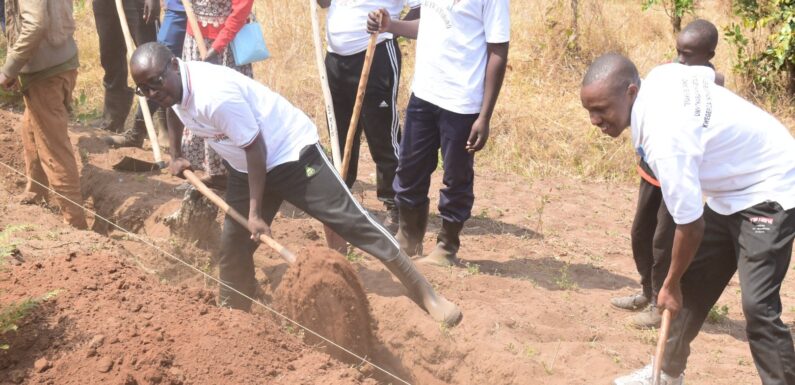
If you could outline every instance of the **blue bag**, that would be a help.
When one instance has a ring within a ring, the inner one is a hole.
[[[253,21],[246,23],[236,35],[230,45],[237,67],[255,62],[265,60],[271,56],[266,46],[261,27],[258,22]]]

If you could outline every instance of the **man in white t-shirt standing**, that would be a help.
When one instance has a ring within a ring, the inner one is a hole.
[[[381,33],[378,38],[358,125],[350,156],[351,161],[345,182],[350,189],[357,178],[359,156],[362,130],[366,136],[371,155],[376,165],[376,194],[387,210],[387,217],[384,225],[393,235],[397,231],[398,213],[395,204],[395,191],[392,187],[398,162],[398,144],[400,140],[400,131],[397,104],[402,58],[398,42],[390,33]],[[411,7],[405,18],[410,21],[419,17],[420,0],[316,0],[322,8],[328,7],[327,24],[328,51],[325,62],[336,121],[340,148],[344,148],[370,35],[363,27],[366,23],[369,12],[386,7],[393,17],[399,17],[405,6]]]
[[[252,297],[256,289],[253,255],[258,245],[254,240],[261,234],[270,234],[270,225],[282,202],[287,201],[322,222],[347,241],[378,258],[408,289],[410,298],[430,314],[434,320],[453,326],[460,322],[462,315],[456,306],[436,293],[429,282],[418,272],[407,255],[401,251],[396,240],[364,210],[351,194],[320,148],[316,127],[306,115],[282,97],[256,81],[230,68],[203,62],[181,62],[167,48],[159,43],[147,43],[138,48],[131,59],[131,73],[137,85],[136,92],[169,109],[171,156],[170,172],[177,176],[190,166],[190,162],[181,157],[181,137],[184,123],[195,135],[205,137],[213,148],[223,159],[229,175],[225,200],[236,211],[248,214],[248,229],[227,216],[224,223],[220,246],[219,279],[238,291]],[[251,305],[248,299],[222,285],[220,289],[221,303],[234,308],[248,310]]]
[[[474,153],[482,149],[488,138],[490,121],[504,77],[510,40],[509,0],[423,0],[421,20],[403,21],[390,19],[387,9],[371,13],[368,22],[369,32],[385,32],[417,39],[415,71],[400,147],[399,162],[394,186],[400,221],[397,237],[403,249],[411,255],[422,255],[422,242],[428,218],[430,177],[438,165],[438,152],[441,148],[444,173],[438,206],[442,222],[435,249],[421,261],[438,265],[455,265],[460,244],[460,233],[466,220],[470,218],[474,197]]]
[[[739,274],[748,341],[760,376],[764,385],[795,385],[795,352],[789,328],[781,320],[780,288],[789,266],[795,234],[795,140],[787,129],[772,116],[726,89],[715,84],[715,71],[707,67],[669,64],[654,68],[642,82],[633,63],[619,54],[606,54],[594,61],[585,75],[581,91],[582,104],[589,111],[591,122],[608,135],[618,137],[627,126],[631,126],[633,144],[659,179],[664,200],[676,225],[670,269],[658,296],[657,307],[673,312],[674,320],[662,363],[663,384],[682,384],[691,341],[696,337],[709,311],[719,297],[736,270]],[[614,382],[619,385],[651,385],[651,365]]]

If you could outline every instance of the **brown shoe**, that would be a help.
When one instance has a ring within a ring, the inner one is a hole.
[[[615,297],[610,300],[612,306],[620,310],[635,311],[641,310],[646,307],[649,303],[649,299],[642,293],[637,293],[629,296],[623,297]]]
[[[630,318],[630,325],[638,329],[643,329],[641,330],[656,328],[660,327],[662,318],[660,313],[654,305],[650,305],[640,313],[636,314]]]
[[[39,194],[31,191],[27,191],[22,193],[17,200],[18,203],[24,205],[37,205],[43,203],[45,200],[43,194]]]

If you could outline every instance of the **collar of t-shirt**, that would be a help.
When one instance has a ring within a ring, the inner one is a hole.
[[[420,6],[422,0],[332,0],[327,17],[327,29],[328,51],[343,56],[347,56],[365,51],[369,43],[370,35],[366,30],[366,25],[369,13],[374,10],[386,9],[392,19],[398,19],[405,7],[416,8]],[[378,36],[378,43],[393,38],[392,34],[383,33]]]

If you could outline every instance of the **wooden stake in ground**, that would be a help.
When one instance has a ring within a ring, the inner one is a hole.
[[[246,228],[248,228],[248,220],[229,206],[223,199],[213,192],[190,170],[185,170],[183,173],[188,181],[200,192],[233,219]],[[258,238],[261,242],[266,244],[274,250],[278,252],[283,259],[291,265],[295,263],[296,258],[294,254],[269,236],[263,234]]]
[[[662,319],[659,336],[657,344],[655,356],[653,362],[653,378],[652,376],[653,385],[661,385],[660,377],[661,379],[662,366],[666,345],[670,331],[671,321],[671,313],[668,309],[664,309],[662,316]]]
[[[157,167],[161,168],[165,168],[165,164],[162,160],[161,152],[156,132],[155,131],[153,122],[146,98],[142,96],[138,96],[139,100],[139,105],[142,110],[147,132],[152,148],[153,154]],[[128,24],[127,24],[125,12],[123,7],[122,0],[115,0],[116,7],[125,41],[127,50],[127,58],[130,59],[136,47],[131,35]]]

